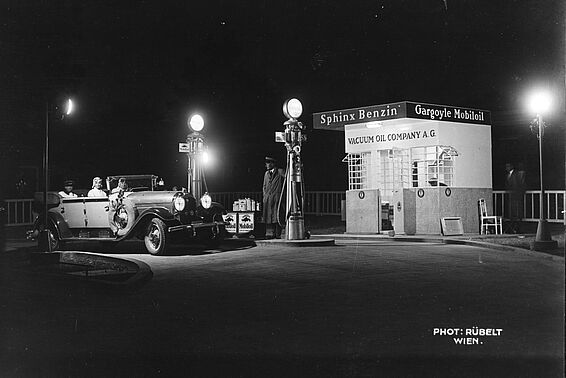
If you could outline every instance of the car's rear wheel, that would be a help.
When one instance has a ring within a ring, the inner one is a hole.
[[[146,234],[144,238],[145,247],[150,254],[155,255],[161,255],[165,254],[168,241],[166,230],[166,226],[162,220],[158,218],[152,218],[148,225]]]
[[[60,240],[57,233],[53,228],[55,226],[49,226],[45,231],[41,230],[39,234],[37,239],[38,243],[38,249],[46,251],[49,246],[49,251],[55,251],[61,248],[63,243]]]
[[[56,232],[50,228],[48,228],[49,242],[51,247],[51,251],[55,251],[61,248],[62,247],[62,243],[59,238]]]

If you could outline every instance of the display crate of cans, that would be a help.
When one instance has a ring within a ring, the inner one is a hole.
[[[233,202],[232,211],[260,211],[260,203],[257,201],[253,199],[249,198],[243,198],[245,199],[240,199],[236,200]]]
[[[254,199],[248,198],[244,198],[233,201],[232,210],[223,216],[226,223],[226,231],[230,233],[238,235],[247,234],[253,234],[256,229],[257,224],[261,221],[261,214],[259,213],[261,210],[260,203]]]

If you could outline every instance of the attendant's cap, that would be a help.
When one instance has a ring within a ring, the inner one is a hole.
[[[270,156],[266,156],[265,158],[265,162],[271,162],[276,163],[277,161],[276,159]]]
[[[74,181],[72,180],[65,180],[64,182],[64,186],[74,186]]]

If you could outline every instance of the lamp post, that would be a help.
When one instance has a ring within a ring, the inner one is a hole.
[[[529,107],[532,112],[536,114],[538,128],[539,162],[540,185],[539,218],[535,240],[535,241],[531,243],[531,249],[536,250],[547,250],[557,248],[557,241],[552,240],[545,217],[544,210],[544,195],[543,172],[543,143],[544,127],[543,114],[545,114],[551,109],[552,99],[548,92],[540,91],[532,94],[529,100]]]
[[[39,235],[39,247],[46,252],[51,252],[52,250],[50,239],[50,232],[48,226],[49,219],[48,214],[48,206],[47,195],[49,184],[49,112],[49,102],[46,102],[45,127],[45,138],[43,162],[44,185],[43,196],[43,202],[44,206],[43,211],[43,228]],[[62,118],[71,114],[74,109],[74,105],[72,99],[67,99],[64,112],[61,114]]]
[[[205,152],[205,142],[204,137],[200,132],[204,127],[204,120],[202,116],[198,114],[193,114],[188,121],[188,125],[192,132],[188,134],[187,138],[188,150],[188,188],[195,198],[201,198],[202,194],[202,159]]]

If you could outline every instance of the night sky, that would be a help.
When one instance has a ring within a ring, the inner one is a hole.
[[[492,110],[493,125],[494,187],[500,189],[505,161],[525,162],[532,189],[536,189],[538,170],[537,139],[529,130],[530,115],[524,111],[523,97],[528,89],[539,82],[550,87],[557,96],[556,112],[549,118],[545,167],[550,188],[564,188],[564,64],[565,48],[564,1],[423,0],[419,1],[230,1],[19,1],[1,1],[0,15],[1,135],[0,144],[5,179],[3,188],[9,197],[17,178],[24,174],[32,187],[41,171],[46,101],[51,102],[51,189],[57,189],[64,178],[74,178],[82,188],[89,187],[93,176],[142,173],[162,175],[168,185],[186,185],[186,157],[178,152],[178,143],[186,140],[188,115],[198,111],[205,119],[205,134],[216,160],[206,173],[210,191],[260,190],[265,154],[284,158],[283,146],[274,142],[274,132],[283,130],[282,104],[286,98],[296,97],[302,100],[305,111],[301,121],[310,126],[314,112],[408,100]],[[304,152],[306,190],[345,190],[347,183],[342,132],[310,130]],[[71,95],[79,107],[73,116],[61,121],[54,106]]]

